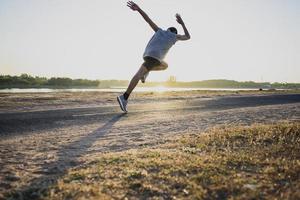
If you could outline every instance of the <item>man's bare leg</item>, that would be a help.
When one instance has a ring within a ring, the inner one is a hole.
[[[123,95],[118,96],[117,99],[122,110],[127,113],[127,104],[129,96],[138,83],[142,76],[149,72],[148,71],[146,67],[142,65],[138,71],[133,77],[126,91]]]
[[[125,93],[125,95],[127,94],[129,96],[138,83],[141,78],[148,72],[149,72],[147,68],[146,67],[142,65],[138,71],[133,77],[131,80],[129,85]],[[126,95],[125,99],[127,100],[128,98]]]
[[[157,71],[166,70],[168,68],[168,64],[166,62],[162,61],[160,65],[158,66],[153,67],[151,70],[152,71]],[[145,83],[145,80],[148,75],[150,71],[149,71],[146,73],[145,74],[141,79],[142,83]]]
[[[166,70],[168,68],[168,64],[166,62],[162,61],[160,62],[162,63],[158,66],[153,67],[151,70],[152,71],[157,71]]]

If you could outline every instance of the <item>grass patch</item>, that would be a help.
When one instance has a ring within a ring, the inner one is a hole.
[[[83,168],[70,170],[67,175],[59,180],[56,186],[50,188],[45,199],[147,199],[249,199],[300,199],[300,122],[280,123],[268,125],[253,125],[249,127],[237,127],[212,129],[206,133],[188,134],[176,139],[172,143],[166,144],[157,149],[130,150],[125,152],[104,154],[98,161]]]

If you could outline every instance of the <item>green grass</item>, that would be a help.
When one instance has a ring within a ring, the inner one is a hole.
[[[249,127],[233,127],[212,129],[206,133],[187,134],[176,139],[155,149],[130,150],[125,152],[105,154],[96,161],[83,168],[70,170],[57,184],[49,189],[45,199],[134,199],[245,199],[300,199],[300,122],[288,123],[283,122],[269,125],[253,125]]]

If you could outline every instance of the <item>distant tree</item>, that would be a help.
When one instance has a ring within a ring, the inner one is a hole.
[[[72,79],[68,78],[52,78],[50,79],[49,79],[47,84],[53,86],[67,86],[67,87],[72,85]]]

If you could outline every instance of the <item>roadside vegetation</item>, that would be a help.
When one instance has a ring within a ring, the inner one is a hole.
[[[72,169],[53,186],[43,193],[45,199],[233,199],[300,199],[300,122],[281,122],[276,124],[262,125],[253,125],[249,127],[231,127],[215,128],[203,133],[196,133],[186,134],[160,146],[116,153],[103,154],[99,159],[78,168]]]

